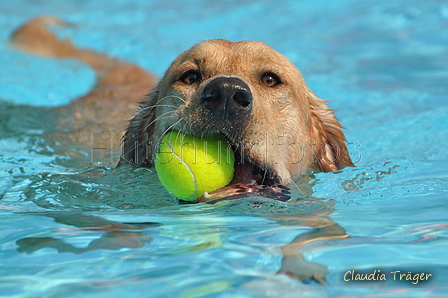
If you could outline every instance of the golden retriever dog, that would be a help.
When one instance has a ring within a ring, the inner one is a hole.
[[[141,104],[137,113],[131,121],[124,138],[124,153],[120,162],[139,166],[152,167],[154,163],[154,153],[164,134],[171,130],[176,130],[195,136],[223,134],[232,145],[238,157],[235,167],[235,178],[232,183],[251,183],[271,185],[276,184],[289,185],[311,170],[316,171],[333,171],[352,165],[345,143],[345,138],[340,125],[335,116],[324,101],[318,98],[306,85],[298,69],[285,57],[268,46],[259,42],[247,41],[234,42],[219,39],[202,42],[181,54],[171,65],[159,83]]]
[[[137,66],[88,50],[76,48],[69,40],[61,41],[48,29],[48,25],[66,25],[55,18],[46,16],[34,19],[14,32],[10,42],[15,48],[38,55],[59,58],[72,57],[83,61],[94,69],[97,75],[97,83],[88,94],[57,110],[58,119],[55,125],[64,128],[64,138],[72,145],[88,147],[94,134],[96,147],[115,146],[122,137],[123,143],[120,165],[129,164],[140,167],[154,167],[154,155],[161,140],[168,131],[175,130],[195,136],[221,134],[227,139],[236,153],[235,176],[230,185],[211,194],[215,198],[257,195],[271,197],[284,193],[284,186],[292,186],[310,171],[334,171],[353,165],[345,144],[345,138],[339,123],[325,101],[318,98],[307,86],[299,71],[286,57],[264,44],[253,41],[232,42],[220,39],[201,42],[181,54],[171,65],[156,85],[154,76]],[[336,239],[348,237],[343,229],[326,216],[332,211],[328,209],[318,216],[304,214],[272,219],[280,221],[285,220],[314,228],[311,232],[299,235],[293,242],[281,248],[284,257],[279,272],[303,280],[311,278],[323,283],[327,270],[324,266],[305,261],[299,250],[305,243],[325,239]],[[141,102],[136,114],[134,104]],[[269,189],[273,195],[261,191]],[[61,135],[57,135],[58,141],[62,142]]]

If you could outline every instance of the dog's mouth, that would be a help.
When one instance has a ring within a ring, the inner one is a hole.
[[[235,146],[231,141],[232,147],[235,153],[234,176],[232,180],[228,185],[209,194],[207,192],[202,198],[198,199],[198,202],[205,202],[214,203],[218,201],[248,197],[262,197],[285,201],[290,199],[288,188],[280,184],[281,182],[277,174],[269,167],[267,165],[257,161],[257,158],[246,153],[244,149],[240,146]]]
[[[290,198],[289,188],[281,185],[281,179],[274,169],[268,166],[267,162],[263,162],[263,158],[256,155],[248,149],[254,144],[245,144],[244,139],[240,136],[233,138],[229,137],[229,134],[221,132],[220,134],[226,139],[230,147],[233,151],[235,155],[234,170],[234,174],[233,178],[229,184],[221,188],[209,193],[204,193],[204,195],[195,201],[193,203],[201,202],[214,203],[224,200],[230,200],[242,198],[259,197],[268,198],[287,202]],[[179,201],[183,204],[187,204],[192,202]],[[208,135],[214,135],[210,131]]]
[[[264,165],[260,162],[256,162],[254,157],[246,155],[239,150],[234,148],[235,154],[234,177],[231,184],[241,183],[246,184],[252,184],[270,186],[281,183],[276,173],[266,165]]]

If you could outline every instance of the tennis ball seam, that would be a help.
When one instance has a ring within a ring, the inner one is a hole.
[[[170,150],[173,154],[176,157],[180,160],[182,164],[186,166],[190,173],[193,178],[195,190],[193,194],[192,194],[186,199],[192,198],[192,197],[197,195],[198,191],[198,185],[196,179],[196,174],[195,176],[189,164],[186,163],[176,152],[172,146],[171,139],[171,134],[170,137],[167,141],[167,144]],[[177,142],[177,140],[174,141]],[[177,135],[176,137],[178,137]]]

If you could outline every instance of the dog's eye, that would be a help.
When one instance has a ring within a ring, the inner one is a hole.
[[[195,83],[200,81],[201,77],[201,74],[197,71],[193,70],[191,70],[186,72],[180,77],[180,81],[181,81],[186,84],[191,85]]]
[[[276,86],[281,83],[281,82],[277,75],[276,75],[272,73],[268,72],[261,75],[261,82],[268,87],[272,87]]]

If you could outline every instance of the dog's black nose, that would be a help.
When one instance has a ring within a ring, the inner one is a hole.
[[[250,89],[247,84],[238,78],[230,77],[218,77],[209,82],[204,89],[201,96],[202,104],[212,113],[222,119],[232,120],[243,116],[250,111],[253,98]]]

